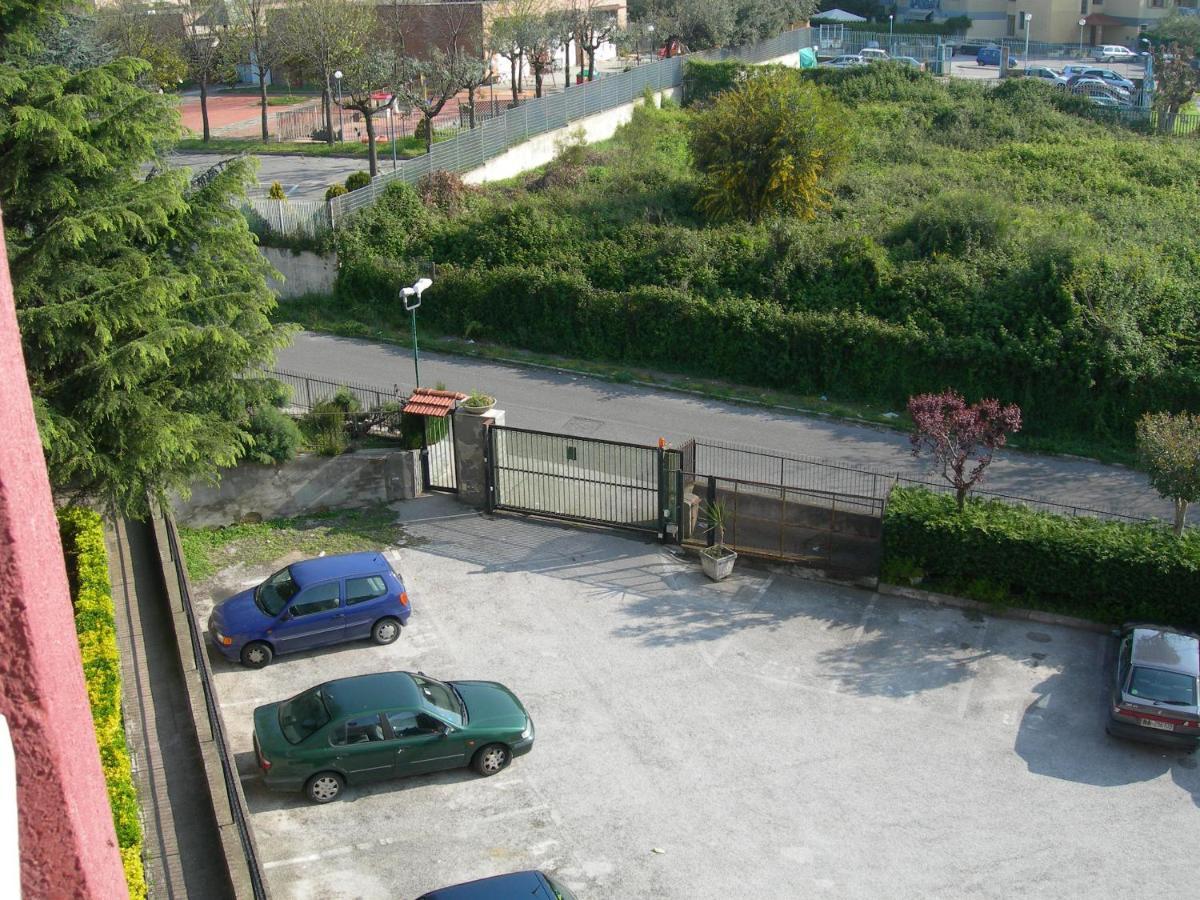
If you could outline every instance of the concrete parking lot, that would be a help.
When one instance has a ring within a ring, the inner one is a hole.
[[[695,561],[633,538],[510,517],[488,519],[442,496],[397,505],[410,540],[393,553],[415,604],[409,629],[391,646],[350,645],[278,660],[262,671],[240,669],[212,653],[220,699],[243,778],[269,886],[277,898],[404,898],[449,883],[525,868],[553,871],[582,898],[1138,896],[1177,892],[1194,878],[1193,836],[1200,818],[1200,777],[1194,756],[1107,739],[1103,731],[1105,636],[939,608],[805,579],[789,570],[742,565],[729,582],[708,583]],[[502,680],[523,699],[538,727],[535,749],[489,780],[465,770],[357,788],[327,807],[264,789],[251,750],[251,710],[331,678],[396,668],[423,670],[436,677]],[[217,598],[273,569],[229,569],[196,591],[203,614]]]

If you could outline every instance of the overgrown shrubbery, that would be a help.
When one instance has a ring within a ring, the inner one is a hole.
[[[137,800],[122,720],[120,666],[117,648],[113,606],[101,518],[95,511],[78,507],[60,509],[58,516],[61,537],[73,591],[75,622],[92,716],[130,896],[135,900],[144,900],[147,892],[141,855],[142,837]]]
[[[396,290],[420,276],[414,259],[432,259],[440,269],[420,314],[426,328],[539,350],[726,378],[750,384],[902,406],[909,396],[954,386],[971,400],[990,395],[1022,406],[1026,435],[1132,447],[1133,424],[1145,410],[1200,408],[1199,306],[1200,238],[1193,225],[1199,198],[1200,143],[1144,137],[1094,122],[1078,100],[1021,78],[992,89],[958,79],[947,84],[899,65],[880,65],[795,75],[819,83],[844,106],[855,140],[847,167],[828,183],[830,208],[809,222],[790,217],[714,225],[697,212],[699,185],[687,144],[690,111],[640,106],[609,147],[593,151],[579,185],[492,186],[451,217],[423,203],[412,189],[398,184],[339,232],[338,310],[367,322],[398,321]],[[736,78],[740,66],[723,64],[721,79]]]
[[[1065,518],[992,501],[969,500],[960,514],[952,496],[911,488],[893,489],[885,511],[883,534],[883,579],[909,582],[921,576],[923,585],[1002,604],[1041,609],[1115,624],[1129,620],[1145,620],[1197,629],[1200,625],[1200,532],[1191,529],[1178,538],[1166,526],[1105,522],[1088,518]]]

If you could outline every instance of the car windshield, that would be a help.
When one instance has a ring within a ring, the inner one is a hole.
[[[292,744],[298,744],[306,739],[330,721],[330,717],[319,686],[302,693],[280,704],[279,709],[279,722],[285,738]]]
[[[1197,702],[1197,692],[1196,679],[1188,674],[1147,667],[1134,667],[1131,678],[1128,692],[1139,699],[1174,705],[1195,707]]]
[[[262,612],[272,617],[278,616],[288,602],[298,591],[298,587],[292,577],[289,569],[285,568],[274,574],[255,590],[255,602]]]
[[[422,675],[414,675],[413,678],[419,689],[426,704],[448,721],[457,726],[462,726],[467,718],[467,710],[461,696],[453,686]]]

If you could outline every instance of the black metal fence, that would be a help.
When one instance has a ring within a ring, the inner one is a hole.
[[[341,390],[347,391],[357,399],[365,409],[377,408],[391,402],[403,403],[407,398],[401,394],[398,384],[390,388],[347,381],[333,381],[306,374],[279,370],[265,370],[265,374],[289,386],[292,390],[290,406],[303,409],[310,409],[320,401],[330,399]]]
[[[680,543],[696,546],[712,545],[717,537],[708,512],[716,504],[724,509],[723,544],[739,552],[815,567],[838,577],[873,577],[879,573],[884,499],[684,472],[678,474],[680,486]]]
[[[821,460],[710,440],[691,439],[681,447],[684,469],[690,472],[793,488],[885,500],[891,488],[896,484],[919,487],[942,493],[952,493],[955,489],[947,483],[846,466]],[[981,489],[971,491],[971,497],[1002,502],[1069,517],[1084,517],[1131,522],[1151,521],[1149,517],[1133,515],[1113,510],[1013,495]]]

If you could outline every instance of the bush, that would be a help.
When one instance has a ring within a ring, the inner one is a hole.
[[[994,501],[969,500],[963,512],[957,512],[954,497],[911,487],[892,490],[884,514],[882,571],[892,577],[923,574],[926,586],[970,594],[990,602],[1003,602],[1116,624],[1133,619],[1194,629],[1200,626],[1200,532],[1193,529],[1178,538],[1160,524],[1132,524],[1056,516]]]
[[[417,183],[416,190],[421,200],[425,205],[434,207],[447,214],[454,215],[463,209],[473,189],[463,182],[460,174],[444,170],[437,170],[422,177]]]
[[[269,199],[283,201],[287,201],[287,196],[282,184],[278,181],[273,181],[270,187],[268,195]]]
[[[366,171],[357,171],[349,175],[345,181],[345,187],[348,192],[356,190],[368,186],[371,182],[371,175]]]
[[[947,192],[919,207],[910,219],[897,232],[894,239],[898,242],[909,242],[918,255],[930,256],[936,253],[961,254],[972,248],[988,248],[996,246],[1008,237],[1011,228],[1016,223],[1017,215],[1011,206],[998,198],[976,192]]]
[[[264,464],[278,464],[295,458],[303,439],[300,429],[294,419],[274,406],[263,406],[253,411],[250,416],[248,431],[252,442],[246,455],[247,460]]]
[[[329,201],[338,196],[346,195],[348,192],[345,185],[335,184],[328,187],[325,193],[324,200]]]
[[[142,839],[140,816],[122,720],[120,666],[117,647],[113,605],[101,517],[95,511],[78,507],[67,507],[58,511],[60,533],[72,588],[76,626],[86,686],[103,769],[130,896],[134,900],[145,900],[147,891],[141,857]]]

